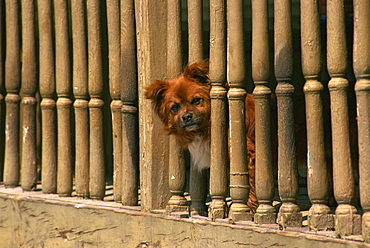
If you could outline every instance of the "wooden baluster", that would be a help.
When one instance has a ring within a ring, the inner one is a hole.
[[[184,196],[185,178],[185,163],[183,149],[173,136],[170,136],[169,157],[169,183],[170,191],[172,195],[166,207],[167,214],[171,214],[171,212],[182,211],[188,211],[187,201]],[[167,75],[169,79],[177,76],[181,73],[182,69],[181,24],[181,5],[179,0],[175,1],[168,1],[167,5],[168,11],[168,15],[167,24],[168,28],[167,47]],[[193,201],[193,197],[192,186],[190,186],[190,194]],[[191,182],[193,185],[195,182]]]
[[[122,186],[121,190],[122,198],[122,204],[127,205],[138,205],[138,171],[139,164],[138,129],[137,108],[136,101],[138,93],[137,64],[136,55],[137,57],[136,46],[136,35],[134,13],[134,4],[132,0],[121,1],[121,92],[122,106],[121,110],[122,116],[122,161],[126,161],[122,166]]]
[[[291,0],[283,0],[281,1],[274,1],[274,11],[275,21],[274,25],[275,33],[275,76],[278,82],[276,90],[278,109],[278,133],[279,137],[278,154],[278,166],[279,194],[283,203],[278,214],[277,221],[281,229],[287,226],[302,226],[302,216],[300,209],[296,203],[298,194],[298,176],[295,145],[293,105],[293,97],[294,88],[291,83],[291,79],[293,71],[293,56],[292,39],[291,16]]]
[[[71,5],[73,52],[73,91],[75,100],[74,104],[75,124],[75,185],[77,196],[86,198],[89,197],[89,128],[88,105],[88,81],[87,52],[85,20],[86,16],[85,11],[85,0],[75,0],[71,1]]]
[[[187,0],[188,8],[188,41],[189,39],[188,46],[189,50],[188,55],[188,63],[190,64],[201,61],[203,58],[203,4],[203,0]]]
[[[188,53],[188,62],[189,64],[203,60],[203,48],[202,39],[203,35],[202,8],[202,0],[188,0],[188,40],[189,38],[188,45],[189,50]],[[207,185],[207,173],[198,171],[191,166],[190,173],[190,191],[192,203],[191,210],[191,216],[200,215],[207,215],[207,208],[205,204],[207,193],[208,192]]]
[[[113,197],[115,202],[122,202],[122,136],[122,126],[121,109],[122,105],[121,96],[121,81],[121,56],[120,49],[121,51],[120,34],[120,2],[116,0],[106,2],[107,12],[108,43],[109,63],[109,88],[112,101],[110,105],[112,117],[112,129],[113,151],[113,166],[114,170],[113,179]],[[123,16],[122,19],[124,21]]]
[[[6,105],[5,136],[5,149],[4,172],[4,183],[6,187],[14,187],[18,185],[20,172],[19,157],[19,107],[20,97],[19,95],[21,75],[20,64],[20,43],[19,10],[19,3],[15,0],[7,0],[5,3],[6,29],[6,48],[5,71],[5,85],[6,93],[5,101]]]
[[[68,8],[66,0],[55,0],[54,3],[55,30],[56,34],[55,38],[56,48],[56,90],[58,98],[56,104],[57,108],[58,140],[58,144],[57,189],[57,193],[63,197],[71,196],[72,190],[73,178],[72,165],[73,167],[72,150],[71,120],[72,108],[72,102],[70,98],[71,86],[71,73],[69,53],[69,43],[68,20]]]
[[[211,98],[211,157],[210,162],[211,166],[210,177],[210,193],[212,197],[212,202],[209,211],[209,217],[213,220],[217,218],[223,218],[227,215],[226,208],[224,201],[224,194],[228,179],[226,170],[228,165],[227,140],[227,97],[226,99],[227,92],[225,88],[226,78],[226,10],[225,0],[219,0],[217,1],[211,1],[210,6],[210,69],[209,74],[212,85],[210,94]]]
[[[103,85],[102,58],[101,48],[100,5],[100,1],[96,0],[87,0],[88,40],[88,86],[90,98],[89,104],[90,130],[90,138],[89,142],[90,148],[89,160],[90,164],[89,179],[90,198],[102,200],[105,195],[105,170],[104,155],[103,132],[103,109],[104,103],[102,99]]]
[[[370,155],[370,108],[369,110],[370,102],[370,24],[370,2],[365,0],[354,0],[354,35],[353,60],[354,70],[357,81],[355,85],[355,88],[357,100],[358,122],[359,154],[360,197],[361,201],[361,205],[364,212],[362,216],[362,236],[365,242],[370,243],[370,171],[369,167]]]
[[[178,142],[172,137],[170,137],[170,155],[169,159],[170,163],[169,172],[170,176],[169,181],[169,186],[171,194],[171,198],[170,198],[166,207],[166,212],[169,216],[173,212],[189,212],[189,208],[186,200],[184,196],[185,182],[186,177],[185,176],[186,172],[185,171],[185,164],[184,153],[181,146],[179,146]],[[196,210],[198,208],[193,206],[193,205],[197,203],[196,198],[193,198],[196,200],[192,204],[192,208]],[[193,192],[191,191],[190,195],[193,196]],[[197,213],[192,213],[193,216]],[[193,173],[193,171],[190,172]]]
[[[301,21],[302,25],[301,32],[302,39],[301,43],[302,55],[302,68],[306,81],[304,88],[306,105],[307,136],[308,150],[307,164],[308,176],[308,194],[312,205],[309,212],[308,221],[309,228],[314,231],[332,229],[334,228],[334,219],[332,214],[330,214],[330,209],[327,205],[330,193],[329,182],[329,175],[325,153],[326,146],[324,136],[324,123],[323,112],[322,95],[324,87],[318,80],[321,73],[321,48],[320,29],[318,1],[305,1],[301,3]]]
[[[4,95],[2,94],[4,87],[4,58],[3,49],[0,49],[0,101],[0,115],[3,116],[4,110]],[[4,164],[4,158],[3,156],[5,140],[4,135],[3,126],[3,122],[1,122],[0,125],[0,131],[1,129],[0,138],[0,179],[3,180]],[[0,22],[0,47],[3,47],[3,44],[6,38],[6,30],[3,29],[3,19],[1,19]],[[4,4],[0,4],[0,10],[2,14],[3,12],[3,8]]]
[[[36,107],[37,101],[35,97],[37,86],[36,41],[35,33],[36,29],[35,25],[35,1],[23,0],[22,3],[22,48],[22,89],[24,96],[22,100],[23,124],[23,128],[21,172],[21,181],[22,189],[27,191],[36,189],[37,183],[37,158],[36,135]]]
[[[54,61],[52,25],[52,6],[50,0],[39,0],[37,6],[38,6],[39,34],[39,55],[40,59],[39,61],[40,89],[39,89],[42,100],[40,106],[41,108],[42,124],[42,189],[44,193],[56,193],[57,187],[56,178],[57,180],[57,159],[56,136],[56,112],[55,110],[56,104],[54,99],[55,95],[55,82]]]
[[[337,1],[328,1],[327,6],[327,32],[328,36],[327,45],[327,57],[328,71],[332,79],[329,82],[331,106],[332,139],[333,145],[333,171],[334,195],[336,200],[339,205],[336,209],[335,226],[336,234],[340,236],[359,234],[361,225],[360,223],[361,219],[352,203],[355,196],[355,186],[350,149],[349,124],[348,101],[348,82],[345,76],[347,68],[347,57],[345,31],[344,0]]]
[[[241,220],[252,220],[251,210],[247,204],[250,189],[248,171],[248,159],[246,142],[245,118],[244,113],[246,92],[243,87],[245,80],[245,68],[243,10],[243,1],[239,0],[229,0],[227,3],[227,37],[228,43],[227,47],[228,53],[228,81],[230,88],[228,92],[229,110],[230,166],[230,195],[232,199],[232,203],[229,214],[229,220],[233,222]],[[224,205],[224,200],[227,193],[227,189],[224,185],[227,181],[226,173],[227,169],[223,167],[218,170],[220,179],[218,191],[215,198],[218,202],[219,219],[222,215],[224,210],[226,216],[226,205],[222,210],[222,202]]]
[[[269,63],[268,14],[268,5],[267,1],[253,0],[252,5],[252,75],[256,87],[253,92],[255,103],[255,118],[256,156],[255,160],[256,176],[256,192],[259,203],[254,219],[255,223],[260,224],[272,224],[276,223],[276,211],[272,204],[275,194],[275,187],[274,170],[272,150],[271,121],[270,114],[271,89],[268,86],[268,80],[270,73]]]

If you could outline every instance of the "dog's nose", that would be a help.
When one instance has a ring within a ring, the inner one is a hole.
[[[189,122],[192,118],[192,113],[187,113],[182,116],[182,120],[185,122]]]

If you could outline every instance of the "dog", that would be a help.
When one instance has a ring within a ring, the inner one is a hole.
[[[145,98],[151,100],[155,111],[163,124],[164,132],[169,135],[173,135],[181,145],[189,150],[193,165],[198,171],[202,171],[210,167],[210,126],[211,104],[210,94],[211,86],[210,80],[208,74],[209,67],[207,62],[200,62],[185,66],[182,74],[178,77],[165,81],[158,80],[145,88]],[[246,118],[246,139],[249,155],[248,170],[250,187],[249,198],[247,204],[254,213],[258,206],[258,202],[255,191],[255,173],[254,160],[255,156],[254,119],[254,103],[253,96],[248,94],[245,102],[247,111],[245,112],[248,116]]]
[[[200,62],[185,66],[183,73],[178,77],[165,81],[158,80],[145,88],[145,98],[151,100],[155,111],[159,117],[163,124],[164,132],[169,135],[173,135],[181,145],[189,150],[192,159],[193,165],[198,171],[202,171],[210,167],[210,126],[211,104],[210,95],[211,85],[208,73],[208,63],[204,62]],[[255,188],[255,113],[254,98],[252,94],[247,94],[245,101],[245,116],[246,138],[247,150],[249,159],[248,164],[249,182],[250,190],[247,204],[254,214],[258,206]],[[306,166],[307,160],[307,140],[305,107],[304,96],[302,90],[298,90],[293,94],[294,108],[294,127],[296,150],[296,157],[298,166]],[[323,94],[323,106],[325,137],[325,152],[330,174],[332,171],[332,149],[330,113],[330,104],[329,93],[326,89]],[[277,149],[278,145],[277,122],[277,99],[275,94],[271,94],[271,121],[274,169],[274,173],[277,174]],[[357,125],[355,115],[355,107],[350,105],[349,108],[350,117],[351,149],[352,160],[356,165],[358,156],[357,151]],[[356,101],[350,101],[351,104]]]

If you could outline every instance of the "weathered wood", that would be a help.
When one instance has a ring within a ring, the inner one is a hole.
[[[327,5],[327,30],[328,34],[327,45],[327,57],[328,71],[331,78],[328,85],[330,93],[333,154],[333,181],[334,195],[338,205],[335,212],[336,216],[335,229],[338,236],[343,236],[355,234],[359,234],[361,229],[361,219],[357,212],[356,208],[352,205],[355,197],[355,185],[351,154],[349,126],[348,97],[348,91],[349,85],[348,81],[345,77],[347,69],[347,54],[345,30],[344,7],[344,0],[337,1],[329,1]]]
[[[0,49],[0,88],[1,92],[5,91],[4,90],[4,56],[5,58],[3,49]],[[4,20],[0,20],[0,47],[3,47],[4,41],[6,38],[5,34],[5,30],[3,26]],[[1,93],[0,94],[0,115],[4,116],[3,115],[5,109],[4,106],[4,97],[3,93]],[[0,146],[0,150],[3,154],[5,142],[5,136],[3,131],[1,135],[0,133],[0,141],[1,139]],[[3,178],[4,166],[4,155],[2,155],[0,159],[0,178]],[[0,11],[2,12],[4,8],[4,4],[0,4]],[[0,123],[0,130],[2,130],[4,130],[4,124]]]
[[[86,29],[85,20],[86,16],[85,11],[85,1],[81,0],[71,1],[72,24],[73,56],[73,92],[75,100],[74,105],[73,103],[75,118],[75,187],[77,196],[86,198],[89,197],[89,131],[88,102],[88,72],[86,56],[87,57]]]
[[[200,62],[203,58],[203,0],[187,0],[188,12],[188,41],[189,39],[188,46],[188,63]]]
[[[359,183],[360,189],[360,195],[361,205],[364,212],[362,216],[362,236],[365,241],[366,242],[370,243],[370,172],[369,168],[370,154],[370,31],[370,2],[365,0],[356,0],[354,3],[354,36],[353,59],[354,72],[357,80],[355,86],[357,100],[358,126],[359,150],[359,173],[360,179]]]
[[[5,5],[6,29],[6,43],[5,76],[5,83],[6,95],[5,100],[6,104],[5,139],[4,174],[4,184],[9,187],[14,187],[18,185],[20,172],[19,150],[19,107],[20,97],[19,95],[21,74],[20,63],[20,37],[19,14],[19,5],[18,1],[8,0]]]
[[[275,194],[275,185],[272,149],[271,122],[270,112],[271,91],[268,85],[268,79],[270,75],[269,56],[268,21],[268,5],[267,1],[254,0],[252,3],[252,16],[253,20],[252,37],[252,76],[256,87],[253,92],[255,103],[255,118],[256,156],[255,160],[256,176],[256,194],[260,205],[257,209],[254,217],[255,223],[262,224],[272,224],[276,222],[276,211],[272,204]]]
[[[307,141],[308,155],[307,159],[308,171],[308,179],[307,183],[310,200],[313,204],[309,211],[308,222],[309,228],[314,231],[332,229],[334,228],[334,218],[327,205],[329,197],[329,175],[325,153],[326,146],[324,136],[324,124],[322,94],[325,87],[318,81],[321,71],[322,64],[319,13],[319,5],[318,1],[314,1],[310,2],[306,1],[301,3],[301,18],[302,28],[301,33],[302,39],[301,43],[302,55],[302,70],[306,80],[304,87],[306,106],[307,136]]]
[[[72,101],[70,98],[71,89],[72,85],[71,78],[70,52],[69,43],[69,37],[68,6],[66,0],[54,0],[54,12],[55,28],[56,34],[55,39],[56,53],[55,51],[56,69],[56,91],[58,99],[56,103],[57,111],[57,130],[58,136],[57,143],[58,150],[57,157],[58,159],[57,164],[57,193],[61,196],[71,196],[72,190],[73,178],[72,137],[72,125],[71,121],[72,113]]]
[[[245,78],[244,31],[243,1],[239,0],[227,0],[228,48],[228,83],[230,87],[228,92],[229,110],[229,118],[230,158],[230,195],[233,202],[230,208],[229,217],[230,221],[248,220],[252,220],[251,210],[246,203],[248,199],[250,188],[248,170],[248,158],[246,142],[245,116],[244,113],[246,92],[244,88]],[[218,190],[216,195],[220,200],[224,200],[227,192],[227,185],[225,189],[224,183],[227,183],[227,177],[222,175],[227,173],[224,166],[219,168],[217,172],[220,180]],[[220,204],[219,214],[220,218],[222,213]]]
[[[58,197],[46,196],[36,192],[29,196],[21,193],[21,188],[11,189],[12,193],[8,195],[4,192],[4,188],[0,188],[0,205],[2,209],[0,216],[3,225],[0,234],[0,243],[2,247],[66,247],[71,248],[88,246],[105,247],[136,247],[141,243],[146,243],[151,247],[237,247],[242,245],[273,247],[277,244],[281,247],[318,247],[322,248],[369,247],[370,245],[357,241],[333,238],[334,232],[328,233],[330,237],[311,233],[298,233],[294,231],[287,230],[283,232],[274,228],[229,224],[196,219],[177,218],[160,214],[147,213],[123,208],[119,203],[87,200],[72,198],[60,200]]]
[[[56,123],[56,104],[54,99],[55,95],[55,70],[54,65],[55,63],[54,58],[52,24],[52,6],[50,1],[46,0],[38,1],[39,39],[39,57],[44,59],[39,61],[39,85],[39,90],[42,100],[40,104],[42,120],[42,188],[44,193],[56,193],[57,188],[57,184],[56,180],[57,176],[57,168]]]
[[[152,109],[151,103],[143,98],[143,88],[157,79],[164,79],[167,74],[166,56],[167,48],[167,26],[162,24],[166,22],[167,16],[162,14],[167,11],[167,1],[135,0],[135,12],[137,32],[137,39],[139,87],[139,118],[140,122],[139,131],[141,133],[140,140],[140,176],[141,206],[143,211],[149,211],[153,209],[164,208],[168,201],[170,195],[168,177],[168,139],[161,134],[163,129],[159,120]]]
[[[210,190],[211,196],[221,192],[218,186],[220,176],[224,178],[223,176],[218,174],[228,167],[227,126],[227,92],[225,88],[226,80],[226,69],[227,65],[226,56],[226,51],[227,47],[226,40],[226,4],[224,0],[210,1],[210,48],[209,75],[212,86],[210,93],[211,101],[211,140],[210,163],[211,167],[210,176]],[[223,211],[224,205],[223,199],[219,199],[215,198],[212,205],[216,205],[219,200],[221,211]],[[212,208],[215,206],[211,206],[209,210],[211,213],[209,214],[211,218],[217,217]],[[221,212],[222,216],[226,214]],[[221,185],[221,187],[225,187],[225,185]]]
[[[138,115],[137,101],[138,93],[137,58],[136,41],[135,16],[134,0],[121,1],[121,86],[121,94],[122,106],[121,110],[122,132],[122,162],[128,161],[122,165],[122,203],[125,205],[137,205],[138,203],[139,154]]]
[[[138,156],[139,148],[138,150],[137,115],[137,108],[133,106],[129,105],[122,105],[121,111],[122,115],[122,162],[124,163],[122,169],[122,205],[128,205],[133,206],[138,204],[138,166],[139,160]]]
[[[170,147],[174,147],[170,151],[169,162],[170,160],[169,175],[169,186],[171,194],[171,198],[170,198],[166,207],[166,212],[169,216],[173,212],[189,212],[189,208],[188,203],[184,196],[185,187],[186,173],[184,153],[183,149],[176,139],[170,136]],[[200,183],[192,182],[198,186]],[[193,197],[192,199],[192,205],[193,203]],[[190,194],[193,196],[193,193]]]
[[[275,76],[278,82],[276,90],[278,113],[278,185],[280,198],[283,203],[279,210],[277,221],[279,225],[283,229],[288,226],[302,226],[302,217],[300,209],[296,203],[298,192],[298,176],[296,154],[294,128],[293,103],[293,98],[294,87],[291,83],[293,71],[293,57],[291,11],[291,0],[283,0],[281,1],[274,1],[274,12],[275,20],[274,24],[275,52],[275,58],[274,62],[275,68]]]
[[[88,0],[86,4],[88,23],[87,21],[88,39],[88,67],[89,71],[88,76],[88,89],[90,97],[89,106],[90,128],[90,132],[89,143],[90,147],[89,160],[90,164],[89,179],[90,198],[95,199],[102,199],[105,195],[105,170],[103,128],[103,111],[104,101],[102,100],[103,88],[103,79],[101,31],[101,25],[100,21],[101,15],[100,1],[96,0]]]
[[[106,2],[107,12],[108,43],[109,73],[109,90],[112,101],[110,105],[112,117],[112,129],[113,151],[113,173],[114,199],[117,203],[122,201],[122,128],[122,124],[121,109],[122,105],[121,96],[121,40],[120,33],[121,29],[120,22],[120,2],[116,0]],[[121,20],[125,21],[124,15]]]
[[[184,196],[185,178],[185,162],[183,149],[173,136],[170,136],[169,155],[169,183],[170,191],[172,195],[166,207],[167,214],[177,211],[189,211],[186,200]],[[168,1],[167,6],[167,25],[168,29],[167,38],[167,77],[168,79],[176,77],[182,72],[182,34],[181,23],[181,4],[179,0],[173,1]],[[193,194],[197,192],[190,190],[190,197],[196,199],[200,197]],[[198,188],[202,185],[197,181],[192,181]],[[192,169],[191,173],[196,173],[196,171]]]
[[[23,189],[28,191],[36,189],[37,177],[37,167],[36,126],[36,107],[37,101],[35,97],[37,86],[36,41],[35,5],[35,1],[26,1],[28,0],[22,2],[22,71],[22,91],[24,95],[22,102],[22,109],[23,117],[22,115],[23,128],[21,174],[21,184]]]

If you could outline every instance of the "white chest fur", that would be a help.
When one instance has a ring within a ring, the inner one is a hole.
[[[210,141],[209,139],[205,140],[200,136],[196,136],[194,140],[188,145],[188,149],[191,155],[192,165],[193,163],[194,168],[195,168],[200,171],[204,169],[206,169],[210,167]]]

